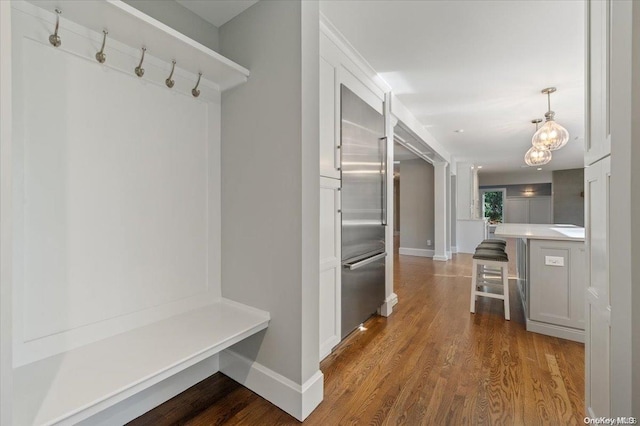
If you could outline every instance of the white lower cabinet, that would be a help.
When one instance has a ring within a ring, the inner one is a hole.
[[[530,279],[529,294],[529,320],[580,330],[584,329],[585,255],[585,243],[578,241],[531,240],[529,248],[530,268],[529,275]]]
[[[611,309],[609,279],[609,240],[608,235],[609,223],[610,157],[607,157],[585,168],[585,216],[588,268],[586,299],[587,305],[585,316],[585,340],[586,400],[587,414],[591,416],[611,416],[610,390],[611,386],[610,376],[611,370],[610,360],[611,348]]]
[[[340,341],[341,319],[341,226],[340,199],[340,180],[320,177],[320,264],[319,321],[320,325],[319,336],[320,359],[325,358]]]

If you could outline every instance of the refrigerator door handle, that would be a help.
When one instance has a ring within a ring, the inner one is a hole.
[[[383,156],[380,163],[381,167],[380,173],[381,177],[382,194],[381,207],[381,223],[383,226],[387,226],[387,184],[386,180],[387,174],[387,136],[379,139],[382,143],[383,147]]]
[[[345,263],[344,262],[343,267],[348,269],[350,270],[354,270],[374,262],[387,256],[387,255],[386,251],[382,253],[378,254],[360,261],[355,262]]]

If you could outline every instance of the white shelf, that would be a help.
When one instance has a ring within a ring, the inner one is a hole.
[[[246,82],[250,73],[247,69],[138,10],[131,6],[118,0],[95,0],[89,1],[67,0],[28,0],[28,2],[53,14],[56,7],[62,11],[60,33],[64,44],[65,19],[99,33],[108,28],[108,38],[135,48],[146,46],[148,54],[169,63],[175,59],[179,67],[195,74],[202,72],[203,78],[214,83],[222,91]]]
[[[266,328],[270,318],[269,313],[228,300],[224,299],[212,305],[121,334],[30,364],[14,369],[14,425],[48,425],[60,422],[74,424],[127,398]]]

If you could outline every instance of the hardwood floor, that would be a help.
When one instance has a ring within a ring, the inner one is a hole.
[[[366,424],[382,425],[548,424],[557,425],[584,424],[584,345],[577,343],[525,331],[523,313],[515,282],[511,280],[511,321],[504,321],[502,301],[483,298],[477,303],[476,314],[469,314],[471,255],[458,254],[449,262],[434,262],[430,259],[396,255],[395,286],[400,301],[389,318],[374,317],[365,323],[366,331],[356,331],[344,341],[320,365],[325,377],[325,399],[303,424],[310,425]],[[299,424],[296,420],[257,395],[218,373],[134,421],[130,425],[237,425],[276,425]]]

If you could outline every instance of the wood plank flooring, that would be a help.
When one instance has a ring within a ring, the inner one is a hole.
[[[523,312],[515,281],[511,280],[511,321],[504,321],[502,301],[483,298],[477,303],[476,314],[469,314],[471,255],[458,254],[449,262],[434,262],[430,259],[396,255],[395,286],[400,301],[389,318],[374,317],[365,323],[366,331],[356,331],[343,342],[320,365],[325,377],[325,399],[303,424],[310,425],[368,424],[373,425],[481,425],[584,424],[584,345],[577,343],[525,331]],[[300,423],[265,400],[223,375],[218,373],[130,423],[134,425],[291,425]],[[508,246],[513,260],[513,241]]]

